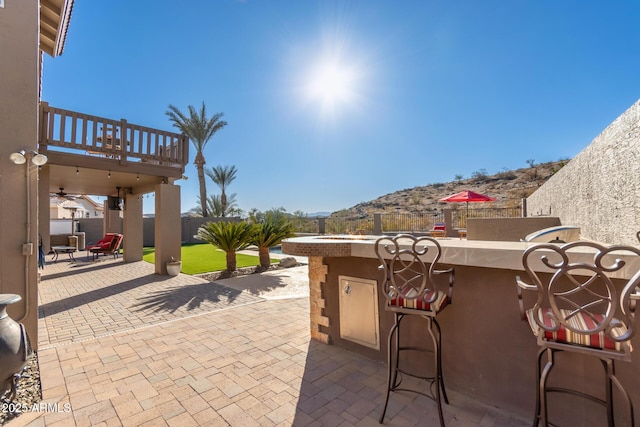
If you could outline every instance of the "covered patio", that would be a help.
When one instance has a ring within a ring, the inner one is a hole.
[[[385,365],[336,346],[326,346],[309,337],[309,299],[301,289],[306,287],[307,267],[298,267],[209,283],[204,279],[183,275],[171,277],[155,275],[153,266],[144,262],[125,263],[120,260],[106,259],[98,263],[69,262],[47,263],[39,290],[40,366],[44,402],[58,405],[61,412],[26,412],[9,424],[38,426],[67,425],[370,425],[376,425],[383,401],[386,371]],[[448,426],[509,426],[528,425],[529,421],[480,404],[452,390],[445,412]],[[438,422],[435,404],[429,399],[408,394],[396,396],[387,412],[391,418],[384,425],[397,426],[423,425]],[[63,412],[64,403],[70,404],[70,411]]]

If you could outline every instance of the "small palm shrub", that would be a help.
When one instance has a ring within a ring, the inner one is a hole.
[[[270,264],[269,248],[277,245],[281,243],[283,239],[294,236],[294,228],[293,223],[283,216],[279,216],[268,213],[262,222],[257,222],[254,227],[254,233],[250,242],[258,247],[260,266],[264,268],[268,268]]]
[[[232,272],[236,270],[236,252],[246,247],[250,244],[255,232],[254,225],[244,222],[208,222],[199,228],[197,233],[198,238],[209,243],[218,248],[226,253],[227,272]]]

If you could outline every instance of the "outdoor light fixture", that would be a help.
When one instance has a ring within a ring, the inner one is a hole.
[[[9,158],[13,163],[18,165],[26,163],[27,157],[31,157],[31,162],[37,166],[41,166],[47,163],[48,159],[44,154],[40,154],[34,150],[23,150],[10,154]]]
[[[47,163],[48,159],[46,155],[33,152],[35,153],[32,159],[32,163],[38,166],[42,166]]]
[[[109,169],[108,173],[108,177],[110,180],[111,176],[111,172]]]
[[[20,150],[19,152],[13,153],[9,155],[10,160],[15,164],[20,165],[18,164],[23,164],[26,162],[25,151],[26,150]]]

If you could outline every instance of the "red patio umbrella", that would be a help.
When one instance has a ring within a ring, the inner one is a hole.
[[[468,206],[469,202],[491,202],[496,200],[495,198],[478,193],[468,190],[466,190],[446,197],[439,200],[439,201],[444,202],[466,202],[467,206],[467,217],[468,215]]]

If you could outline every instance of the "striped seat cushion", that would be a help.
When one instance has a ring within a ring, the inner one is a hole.
[[[540,332],[544,332],[544,338],[549,341],[573,344],[591,348],[621,351],[624,344],[620,342],[617,342],[606,336],[604,330],[598,333],[588,334],[583,334],[568,330],[565,326],[561,324],[559,329],[555,332],[544,331],[535,321],[534,309],[527,310],[527,318],[534,335],[538,336]],[[568,320],[574,329],[581,330],[592,329],[596,327],[596,324],[592,318],[583,313],[577,313]],[[552,327],[552,321],[547,314],[553,312],[551,308],[541,308],[537,313],[539,321],[548,327]],[[611,334],[616,337],[625,333],[627,329],[623,325],[612,329]],[[570,314],[572,310],[560,309],[560,313],[563,318],[567,318]],[[599,314],[593,314],[593,317],[600,323],[605,317]]]
[[[448,304],[448,297],[444,292],[427,289],[423,292],[423,297],[418,297],[416,289],[413,289],[407,293],[405,297],[399,296],[393,299],[388,299],[388,304],[391,306],[396,306],[418,310],[439,312]],[[437,292],[437,297],[433,303],[426,302],[432,299],[435,292]]]

